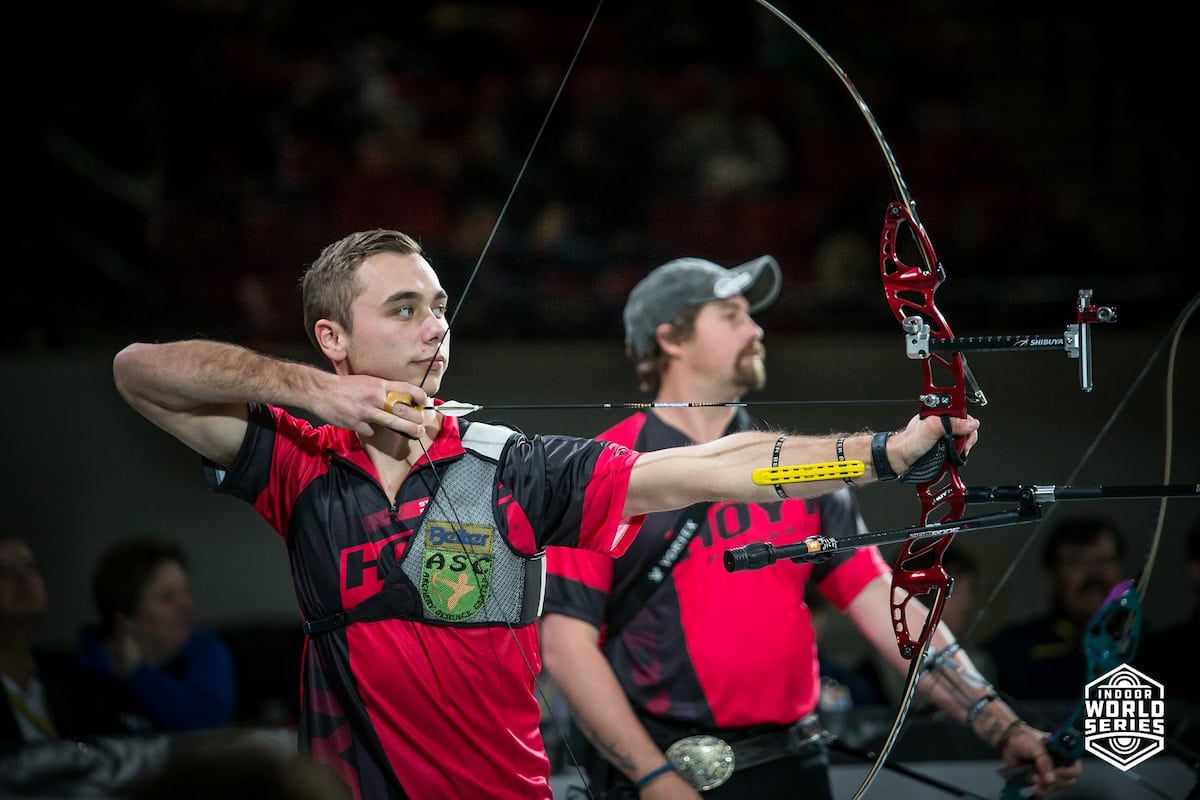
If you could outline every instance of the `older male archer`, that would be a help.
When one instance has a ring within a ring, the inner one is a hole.
[[[815,634],[804,592],[811,584],[847,615],[896,670],[906,672],[910,664],[900,656],[890,614],[891,571],[874,546],[845,551],[819,564],[783,561],[762,572],[729,574],[723,554],[754,541],[783,546],[817,535],[839,538],[866,531],[851,486],[835,484],[836,490],[810,499],[791,499],[795,489],[782,487],[768,502],[709,501],[650,514],[622,557],[590,549],[549,548],[550,579],[542,625],[544,663],[599,757],[590,766],[590,783],[598,796],[611,798],[743,798],[831,798],[828,760],[817,712],[820,684]],[[635,413],[596,437],[641,452],[710,445],[766,427],[737,402],[766,384],[763,330],[753,317],[777,297],[782,276],[774,257],[764,256],[729,269],[700,258],[678,258],[651,271],[630,293],[623,314],[626,348],[643,390],[653,392],[656,408]],[[921,684],[934,701],[1004,756],[1006,763],[1036,763],[1032,784],[1039,795],[1073,783],[1080,766],[1054,767],[1042,741],[1045,734],[1027,725],[993,692],[944,625],[933,633],[935,671]],[[905,610],[915,617],[925,612],[915,600]],[[835,437],[835,450],[842,453],[850,438]],[[880,464],[875,478],[897,477],[892,473]],[[924,619],[912,619],[909,628],[919,629]],[[687,400],[709,405],[689,408]]]

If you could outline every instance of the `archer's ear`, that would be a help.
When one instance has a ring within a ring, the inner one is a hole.
[[[347,335],[339,323],[326,319],[319,319],[314,326],[315,338],[326,358],[335,364],[345,360],[346,356]]]

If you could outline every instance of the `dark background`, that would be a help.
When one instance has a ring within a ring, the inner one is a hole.
[[[15,194],[20,254],[14,303],[19,347],[38,350],[198,332],[262,343],[302,341],[295,282],[323,244],[366,226],[398,227],[422,240],[453,298],[459,298],[594,9],[587,2],[428,2],[344,4],[179,0],[34,11],[47,17],[18,48],[10,128],[33,139],[15,153],[15,172],[29,179]],[[895,325],[879,298],[875,254],[882,211],[894,194],[881,153],[850,95],[814,51],[756,3],[606,2],[472,286],[456,331],[525,339],[620,336],[619,310],[629,286],[654,264],[685,253],[734,263],[770,251],[784,266],[789,288],[768,319],[772,334]],[[875,113],[950,276],[939,300],[952,324],[978,332],[1052,328],[1067,321],[1081,283],[1121,311],[1122,327],[1161,330],[1200,285],[1186,260],[1193,159],[1185,118],[1193,77],[1184,24],[1154,1],[1117,16],[1072,4],[909,2],[782,5],[841,63]]]
[[[247,507],[205,493],[196,458],[127,409],[111,388],[110,358],[125,342],[199,335],[237,340],[286,357],[313,359],[301,327],[297,278],[325,243],[365,227],[395,227],[420,238],[451,296],[456,348],[444,395],[479,403],[641,400],[621,352],[620,308],[630,286],[656,264],[686,254],[733,264],[771,252],[785,270],[784,295],[759,318],[767,329],[773,379],[762,399],[905,398],[916,394],[919,365],[908,361],[879,287],[877,250],[882,213],[894,192],[879,147],[846,89],[813,51],[755,3],[606,2],[482,261],[481,255],[592,12],[584,2],[349,3],[186,1],[32,9],[30,24],[10,30],[10,234],[16,243],[6,273],[10,343],[4,358],[8,525],[29,536],[44,561],[54,603],[45,638],[66,644],[90,611],[86,574],[103,544],[127,531],[157,526],[188,542],[203,620],[228,630],[296,622],[283,549]],[[1079,393],[1076,363],[1059,354],[981,355],[971,361],[993,403],[978,411],[987,437],[969,465],[969,484],[1161,483],[1166,441],[1174,445],[1171,480],[1197,480],[1195,414],[1196,324],[1181,341],[1174,376],[1166,372],[1172,322],[1197,291],[1189,224],[1195,171],[1188,111],[1193,94],[1190,31],[1164,3],[1141,3],[1116,17],[1085,4],[906,2],[781,3],[846,69],[880,123],[949,275],[937,301],[958,334],[1063,332],[1082,287],[1119,311],[1119,323],[1095,330],[1096,392]],[[1194,500],[1171,504],[1147,613],[1152,626],[1180,620],[1194,601],[1182,575],[1183,532],[1198,519]],[[858,407],[770,409],[772,423],[813,432],[896,426],[907,409]],[[1036,545],[1021,557],[983,630],[1040,608]],[[1129,537],[1134,570],[1159,519],[1155,501],[1072,507],[1114,515]],[[983,559],[989,588],[1015,559],[1030,527],[959,538]],[[612,413],[498,413],[527,431],[591,434],[613,423]],[[909,490],[895,485],[861,493],[872,528],[911,524],[916,510]]]

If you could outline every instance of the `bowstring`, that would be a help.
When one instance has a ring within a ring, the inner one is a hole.
[[[467,296],[478,274],[551,119],[600,13],[604,0],[598,0],[521,165],[470,274],[445,330],[439,339],[434,355],[418,385],[422,389],[464,304]],[[535,693],[545,708],[573,765],[589,796],[593,796],[581,764],[571,748],[569,738],[560,721],[555,714],[528,654],[522,646],[512,624],[505,619],[504,623],[530,677]],[[426,482],[431,498],[443,481],[423,441],[416,439],[433,477],[433,488]],[[460,530],[463,523],[451,500],[446,496],[446,504]],[[458,542],[465,555],[470,556],[465,541]]]

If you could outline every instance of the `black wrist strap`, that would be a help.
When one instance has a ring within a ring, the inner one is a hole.
[[[898,475],[891,466],[887,455],[886,444],[888,439],[892,436],[894,432],[877,432],[872,436],[871,445],[871,454],[877,481],[887,481],[897,479]]]
[[[788,433],[780,435],[775,444],[773,450],[771,464],[771,468],[777,468],[779,464],[781,449],[785,440],[788,438]],[[773,487],[778,496],[783,499],[789,499],[781,485],[775,483]]]
[[[844,450],[845,437],[839,437],[836,442],[836,451],[837,459],[840,463],[845,461]],[[855,486],[854,482],[849,478],[843,478],[845,483],[850,486]]]

